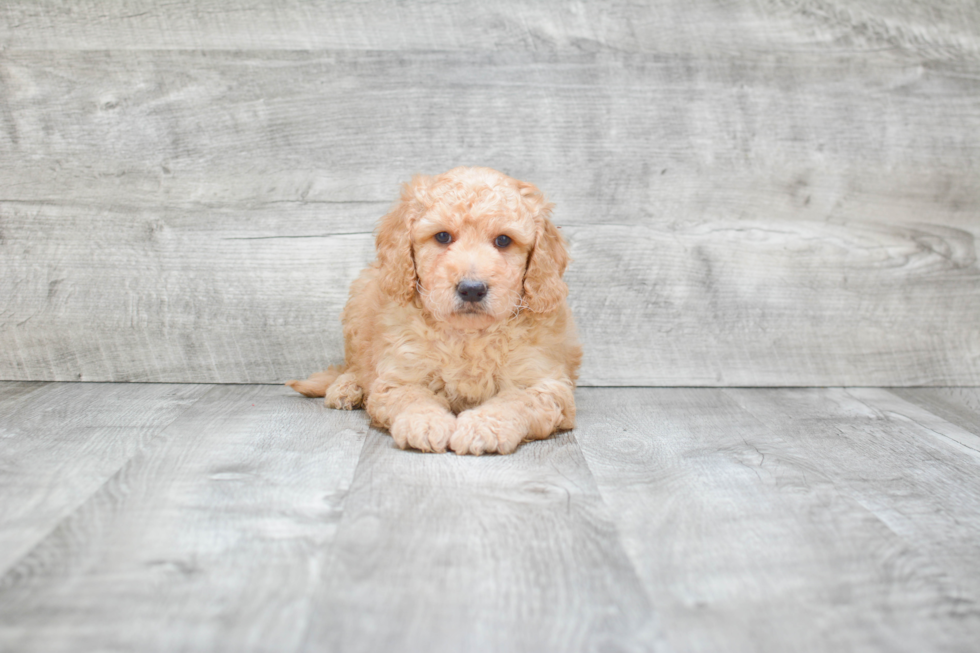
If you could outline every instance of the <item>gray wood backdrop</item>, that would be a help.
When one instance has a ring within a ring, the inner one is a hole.
[[[349,283],[372,256],[371,230],[413,172],[436,173],[460,164],[488,165],[540,185],[552,200],[575,259],[567,278],[586,353],[581,377],[584,385],[980,385],[980,279],[975,248],[980,226],[980,4],[973,0],[803,0],[611,2],[305,2],[79,1],[4,0],[0,10],[0,379],[22,380],[277,382],[314,371],[342,357],[339,316]]]

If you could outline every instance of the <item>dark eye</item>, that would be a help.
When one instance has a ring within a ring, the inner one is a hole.
[[[495,246],[499,248],[505,248],[511,244],[512,240],[511,238],[505,235],[498,235],[494,241]]]
[[[452,237],[450,233],[446,232],[438,232],[434,237],[437,242],[441,244],[448,244],[452,242]]]

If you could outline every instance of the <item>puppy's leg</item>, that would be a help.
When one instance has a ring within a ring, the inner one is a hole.
[[[448,399],[437,395],[427,388],[414,385],[395,385],[379,380],[373,385],[366,404],[366,408],[375,425],[388,429],[398,447],[403,449],[410,447],[429,452],[445,452],[456,425],[456,418],[450,409]]]
[[[343,410],[351,410],[360,407],[363,402],[363,391],[358,383],[355,375],[350,373],[345,373],[337,377],[329,386],[326,391],[324,404],[328,407]]]
[[[450,448],[458,454],[468,454],[479,455],[486,452],[512,453],[522,441],[547,438],[557,430],[574,428],[575,413],[573,387],[570,380],[545,379],[525,389],[506,390],[481,405],[459,414],[455,430],[450,440]]]

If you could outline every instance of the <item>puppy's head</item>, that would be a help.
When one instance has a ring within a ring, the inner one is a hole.
[[[491,169],[463,167],[434,177],[417,176],[404,187],[399,204],[380,222],[377,237],[379,280],[383,291],[404,305],[418,297],[424,307],[437,319],[458,328],[483,328],[512,316],[523,308],[540,314],[556,310],[567,294],[567,287],[561,278],[569,259],[563,239],[549,218],[552,206],[533,185],[513,179]]]

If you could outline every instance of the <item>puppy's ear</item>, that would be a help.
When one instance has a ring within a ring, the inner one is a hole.
[[[379,269],[378,281],[382,291],[396,300],[399,304],[406,305],[412,300],[416,291],[416,277],[410,232],[412,226],[424,209],[424,202],[429,181],[427,177],[415,176],[411,182],[403,186],[401,197],[398,203],[379,223],[376,235],[377,264]]]
[[[535,243],[529,258],[524,280],[525,299],[530,311],[537,313],[548,313],[556,310],[567,295],[567,286],[561,278],[569,261],[565,241],[555,225],[549,219],[553,205],[545,200],[542,193],[533,185],[525,182],[519,182],[519,188],[526,207],[532,215],[537,226]]]

